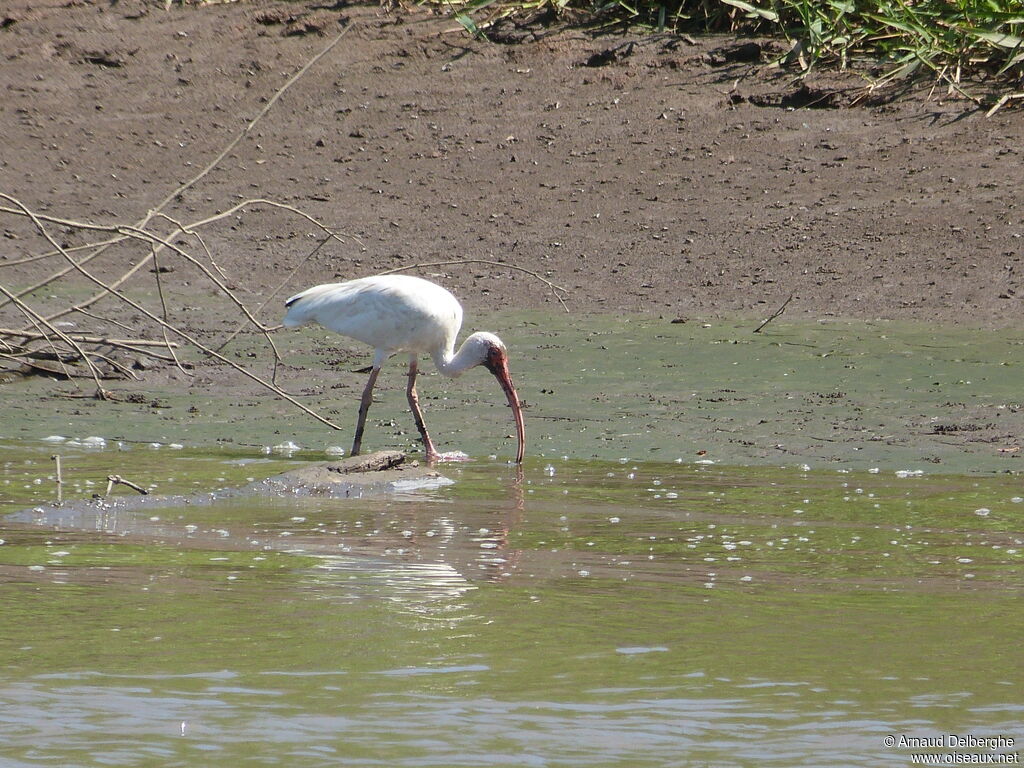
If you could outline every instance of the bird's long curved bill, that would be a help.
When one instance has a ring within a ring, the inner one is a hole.
[[[518,444],[516,458],[516,464],[522,464],[525,450],[525,426],[519,397],[513,384],[506,360],[503,359],[491,369],[506,395],[509,405],[512,409],[516,425]]]

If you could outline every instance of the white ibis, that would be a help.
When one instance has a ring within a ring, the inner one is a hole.
[[[370,345],[375,349],[373,365],[361,399],[352,455],[359,454],[368,409],[372,401],[372,392],[382,364],[395,353],[406,352],[410,355],[407,391],[408,402],[423,441],[428,462],[436,460],[439,456],[428,434],[419,405],[415,385],[419,354],[430,354],[439,372],[448,377],[456,377],[469,368],[483,365],[497,378],[513,411],[518,439],[516,462],[522,463],[525,444],[523,416],[519,399],[509,373],[507,351],[503,342],[494,334],[479,331],[468,337],[456,353],[454,347],[464,313],[459,302],[449,291],[434,283],[413,276],[394,274],[376,276],[312,287],[288,299],[284,326],[293,327],[314,321],[329,329]]]

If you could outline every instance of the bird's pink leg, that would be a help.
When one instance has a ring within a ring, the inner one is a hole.
[[[427,462],[435,462],[439,456],[427,432],[422,414],[419,406],[415,383],[417,372],[417,364],[414,360],[410,362],[408,375],[407,398],[417,426],[423,440]]]
[[[368,410],[372,402],[372,393],[380,368],[375,366],[371,370],[367,383],[363,391],[359,410],[356,430],[351,455],[354,456],[359,455]]]

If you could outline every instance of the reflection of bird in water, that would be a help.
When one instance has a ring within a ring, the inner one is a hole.
[[[511,547],[513,534],[522,524],[524,497],[521,471],[505,478],[504,489],[496,485],[483,501],[475,497],[469,503],[453,499],[451,504],[439,504],[435,497],[420,501],[410,498],[397,505],[388,504],[376,511],[366,510],[357,516],[357,524],[342,524],[328,541],[321,535],[289,537],[287,547],[321,559],[321,566],[309,574],[312,583],[357,586],[347,580],[354,575],[362,586],[381,591],[413,613],[442,616],[459,602],[462,594],[479,583],[503,581],[512,577],[520,566],[523,550]]]
[[[500,548],[504,553],[502,566],[493,577],[494,580],[509,578],[518,566],[523,554],[523,549],[513,549],[509,547],[509,539],[512,533],[521,523],[525,505],[523,485],[523,474],[521,466],[517,466],[515,476],[508,485],[508,491],[513,503],[512,508],[506,513],[501,535],[498,541]]]
[[[479,331],[468,337],[456,353],[454,346],[462,322],[463,308],[449,291],[431,282],[409,275],[380,275],[345,282],[315,286],[288,299],[283,325],[291,327],[314,321],[331,330],[373,346],[375,354],[369,378],[362,394],[352,452],[356,456],[360,450],[367,412],[372,401],[372,392],[381,367],[389,357],[399,352],[409,352],[407,398],[423,442],[428,462],[436,460],[439,456],[427,432],[419,405],[415,385],[419,354],[431,354],[439,373],[454,378],[472,367],[483,365],[495,376],[505,393],[516,423],[518,443],[516,461],[522,463],[525,445],[524,428],[521,405],[509,372],[506,346],[496,335]]]

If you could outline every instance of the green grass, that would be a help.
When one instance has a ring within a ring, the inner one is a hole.
[[[874,73],[876,81],[925,76],[932,77],[955,88],[968,79],[984,79],[1005,92],[1021,86],[1024,75],[1024,2],[1020,0],[879,0],[870,3],[851,0],[670,0],[477,0],[454,4],[446,2],[470,33],[486,35],[488,25],[500,17],[544,10],[556,16],[571,13],[596,25],[628,25],[663,30],[750,33],[778,35],[792,42],[792,52],[783,62],[808,71],[816,66],[851,67]]]

